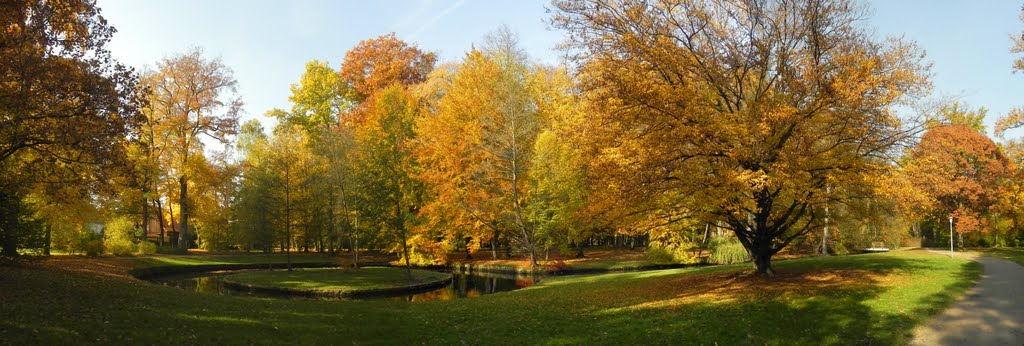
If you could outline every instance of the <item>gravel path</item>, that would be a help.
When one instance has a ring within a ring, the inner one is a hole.
[[[988,257],[973,258],[983,265],[984,273],[975,286],[969,290],[952,306],[927,324],[916,329],[911,345],[1024,345],[1024,268],[1011,261]]]

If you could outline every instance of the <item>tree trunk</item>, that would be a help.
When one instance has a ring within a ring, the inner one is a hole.
[[[498,259],[497,248],[497,243],[499,235],[499,233],[496,228],[493,231],[492,237],[490,242],[492,255],[492,259],[496,260]]]
[[[3,251],[0,255],[7,257],[18,257],[17,248],[17,241],[13,234],[9,234],[11,235],[4,237]]]
[[[766,275],[770,276],[775,274],[771,264],[771,258],[773,254],[770,249],[765,248],[761,248],[756,251],[751,251],[750,255],[752,256],[754,269],[756,274]]]
[[[175,219],[173,215],[173,207],[171,203],[169,201],[168,206],[168,207],[170,218],[172,231],[179,229],[177,225],[177,221],[175,221]],[[170,242],[173,246],[177,247],[178,243],[176,240],[171,240]]]
[[[584,243],[582,242],[577,242],[576,246],[577,248],[576,258],[583,258],[585,257],[584,250]]]
[[[287,271],[292,271],[292,265],[291,258],[290,254],[292,245],[291,242],[290,235],[289,233],[287,241],[287,245],[285,248],[287,267]]]
[[[286,164],[285,167],[285,208],[286,238],[287,246],[285,250],[286,254],[287,270],[292,272],[292,266],[290,253],[292,248],[291,225],[291,212],[290,187],[289,185],[291,181],[290,174],[290,165]]]
[[[149,213],[148,202],[148,198],[143,197],[142,202],[142,233],[139,241],[147,241],[148,235],[148,223]],[[145,194],[145,191],[142,192]]]
[[[411,269],[409,251],[407,239],[407,233],[404,227],[404,221],[402,218],[402,214],[403,210],[400,204],[397,209],[398,214],[395,219],[395,227],[398,231],[401,238],[402,244],[403,256],[405,260],[406,269],[407,277],[410,283],[413,281],[413,277],[411,273]]]
[[[329,191],[328,221],[329,225],[328,233],[327,238],[328,240],[327,245],[330,256],[335,254],[335,248],[334,243],[339,239],[338,234],[338,225],[336,224],[335,213],[335,199],[333,191]]]
[[[528,252],[531,262],[531,268],[535,269],[538,267],[537,260],[537,251],[532,231],[528,229],[523,220],[522,211],[522,207],[519,199],[518,178],[518,162],[514,157],[512,160],[512,177],[511,181],[512,185],[513,213],[514,219],[516,226],[521,234],[523,244]],[[513,146],[515,145],[513,141]]]
[[[188,217],[189,209],[187,203],[187,181],[186,176],[183,175],[179,177],[180,193],[180,212],[181,210],[180,223],[181,227],[179,235],[179,247],[187,251],[189,245],[188,228]]]
[[[821,255],[823,256],[827,256],[829,255],[827,241],[828,243],[828,232],[827,217],[826,220],[826,224],[823,228],[823,234],[821,250]]]
[[[272,270],[273,268],[273,264],[271,259],[272,247],[272,241],[267,243],[267,244],[264,248],[264,253],[267,261],[268,269],[268,270]]]
[[[165,245],[164,243],[165,237],[165,222],[163,216],[162,202],[158,195],[156,200],[158,211],[158,220],[159,230],[160,234],[158,243],[161,247]]]
[[[353,248],[354,252],[353,257],[354,259],[353,264],[353,268],[358,270],[359,266],[359,257],[358,242],[358,238],[354,238],[353,241]]]
[[[46,226],[45,238],[44,249],[44,255],[50,255],[51,244],[52,234],[52,225],[48,223]]]
[[[738,239],[747,251],[753,262],[754,274],[771,276],[775,273],[771,265],[771,257],[778,251],[772,247],[772,240],[768,235],[755,233],[749,238],[745,238],[737,231],[736,235]],[[758,225],[750,227],[755,230],[762,229],[763,225]],[[738,229],[741,227],[735,227]]]
[[[705,230],[703,238],[699,246],[699,250],[698,252],[697,259],[703,263],[703,252],[707,247],[710,234],[710,224],[705,223]]]
[[[402,241],[403,251],[403,255],[405,259],[406,271],[409,282],[413,282],[413,278],[411,272],[411,267],[407,239],[407,235],[404,229],[400,231]]]
[[[286,237],[284,243],[285,243],[284,250],[286,254],[286,258],[287,268],[288,271],[292,271],[292,265],[291,258],[290,254],[292,246],[291,233],[291,227],[290,222],[286,222]],[[290,221],[290,216],[285,217]]]
[[[353,259],[354,257],[353,266],[354,270],[359,268],[359,251],[358,226],[358,217],[353,217],[353,221],[351,235],[350,250],[354,250]]]

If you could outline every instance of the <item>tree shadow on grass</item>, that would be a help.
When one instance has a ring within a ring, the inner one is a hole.
[[[913,327],[944,308],[978,276],[977,264],[900,256],[871,256],[779,262],[779,278],[735,277],[737,270],[727,268],[602,275],[559,279],[557,285],[446,302],[407,303],[373,301],[331,302],[197,295],[172,288],[119,279],[20,269],[0,270],[0,314],[16,317],[0,325],[0,333],[14,343],[62,343],[68,341],[154,343],[196,342],[205,343],[441,343],[504,344],[508,343],[587,344],[724,344],[897,344],[905,341]],[[917,294],[909,290],[943,274],[950,278]]]

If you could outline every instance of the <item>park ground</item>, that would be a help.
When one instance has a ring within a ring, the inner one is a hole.
[[[957,300],[982,275],[981,265],[967,258],[951,258],[916,249],[879,254],[796,259],[775,262],[779,275],[770,278],[747,275],[749,264],[636,272],[549,277],[540,284],[525,289],[464,299],[412,303],[386,300],[320,301],[195,294],[134,279],[127,271],[145,267],[240,263],[258,261],[264,256],[164,256],[140,258],[90,258],[63,256],[0,269],[0,343],[21,344],[91,343],[114,344],[217,343],[236,344],[325,343],[392,344],[396,343],[561,344],[619,344],[640,342],[658,344],[903,344],[910,341],[915,328],[922,326]],[[296,261],[324,261],[322,256],[295,256]],[[1009,251],[1006,256],[1024,256],[1024,252]]]

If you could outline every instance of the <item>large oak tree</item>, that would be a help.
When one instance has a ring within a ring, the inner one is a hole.
[[[243,104],[236,94],[237,84],[230,69],[218,59],[208,60],[198,48],[166,58],[158,64],[158,71],[149,74],[143,81],[151,92],[150,107],[154,118],[161,119],[159,131],[168,134],[166,148],[173,172],[177,178],[179,191],[180,229],[178,245],[187,249],[189,242],[189,207],[188,188],[194,157],[204,155],[202,137],[206,137],[226,143],[232,135],[236,134],[238,125],[238,114]]]
[[[724,222],[751,254],[757,273],[772,273],[771,257],[803,234],[822,225],[818,212],[827,200],[841,195],[825,193],[829,185],[851,189],[866,186],[865,176],[878,171],[905,134],[892,108],[928,89],[927,66],[921,63],[922,53],[911,44],[895,39],[880,41],[863,25],[864,9],[855,1],[841,0],[698,1],[568,0],[555,2],[554,26],[568,31],[568,54],[579,66],[580,83],[593,102],[594,140],[602,145],[601,153],[615,184],[626,187],[624,197],[640,208],[671,210],[678,214],[666,220],[694,218]]]

